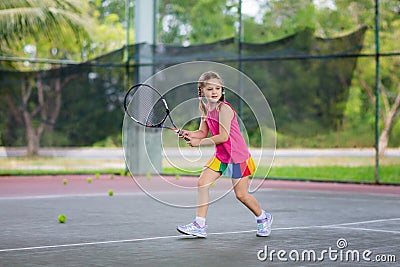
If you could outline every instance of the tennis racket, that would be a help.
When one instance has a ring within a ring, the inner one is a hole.
[[[148,84],[135,84],[127,92],[124,98],[124,109],[127,115],[134,121],[140,125],[151,128],[165,128],[173,131],[180,136],[182,136],[181,130],[176,126],[171,117],[167,102],[157,90]],[[168,117],[171,127],[165,124]],[[190,139],[184,138],[187,142]]]

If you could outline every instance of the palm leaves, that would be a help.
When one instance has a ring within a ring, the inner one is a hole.
[[[26,38],[44,38],[48,40],[63,40],[65,36],[73,34],[77,41],[88,38],[88,34],[85,28],[85,24],[81,7],[84,3],[78,0],[2,0],[0,3],[0,46],[6,45],[9,46]]]

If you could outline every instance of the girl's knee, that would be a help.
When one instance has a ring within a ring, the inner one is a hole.
[[[205,169],[201,174],[197,182],[199,188],[200,187],[210,187],[212,183],[218,179],[221,174],[212,170],[208,169]]]
[[[204,177],[201,177],[199,178],[197,183],[198,187],[205,187],[210,186],[211,182],[209,180]]]
[[[237,200],[239,200],[241,202],[246,202],[247,198],[248,200],[249,194],[246,192],[236,192],[236,195],[235,193]]]

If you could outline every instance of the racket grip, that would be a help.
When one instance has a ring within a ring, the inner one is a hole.
[[[176,132],[178,135],[178,136],[182,137],[187,141],[189,141],[191,140],[186,137],[183,137],[181,130],[179,129],[177,129]]]

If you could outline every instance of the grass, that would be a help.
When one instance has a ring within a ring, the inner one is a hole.
[[[287,179],[315,181],[353,182],[358,183],[374,183],[375,179],[374,175],[375,171],[373,164],[373,158],[329,158],[322,157],[318,158],[280,158],[275,160],[271,169],[263,166],[259,166],[254,178],[264,178],[268,173],[268,178],[273,179]],[[43,157],[32,158],[12,158],[0,159],[0,175],[4,176],[9,175],[61,175],[84,174],[125,174],[125,166],[123,160],[97,160],[74,159]],[[380,173],[380,183],[393,184],[400,184],[400,158],[386,158],[381,160]],[[188,167],[183,170],[170,167],[163,168],[163,174],[176,175],[192,175],[196,176],[200,174],[201,168]]]
[[[355,167],[341,166],[283,166],[279,167],[272,167],[269,172],[267,167],[259,167],[254,177],[257,178],[264,178],[266,173],[270,179],[279,179],[317,181],[348,182],[363,183],[374,183],[375,181],[374,173],[375,171],[373,166],[359,166]],[[400,165],[387,165],[385,166],[380,166],[380,183],[393,184],[400,184]],[[164,168],[162,173],[174,175],[197,175],[201,172],[189,169],[186,171],[173,168]]]
[[[56,169],[64,170],[73,169],[71,170],[90,169],[90,168],[97,169],[103,169],[124,168],[124,160],[96,159],[67,158],[51,157],[47,157],[39,156],[37,157],[18,157],[0,158],[0,169],[32,169],[30,170],[39,169],[50,169],[58,170]]]
[[[293,166],[289,167],[273,167],[267,177],[280,178],[286,178],[295,177],[298,179],[342,182],[375,183],[375,166],[359,166],[355,167],[343,166],[312,166],[308,167],[300,166]],[[380,166],[380,183],[396,184],[400,184],[400,165],[386,165],[384,166]]]

